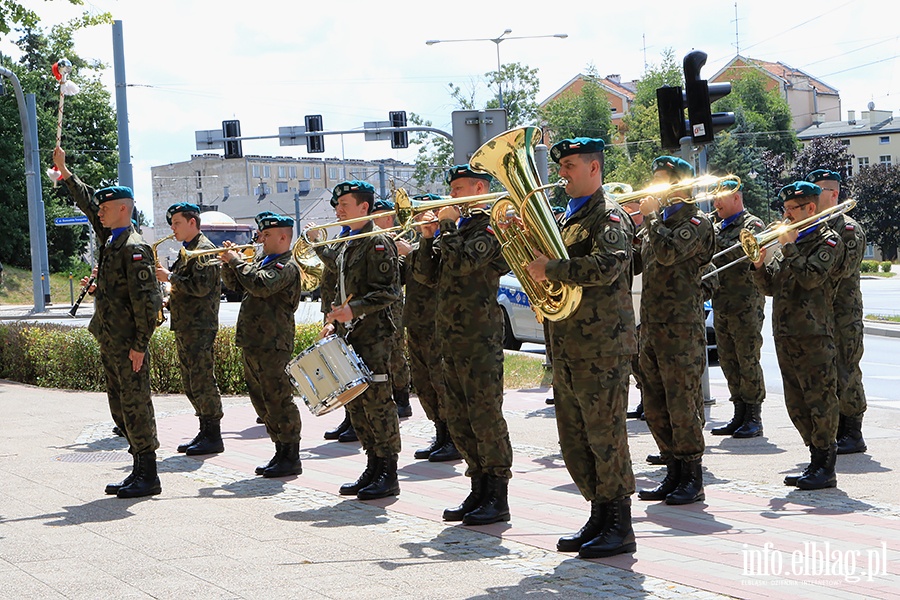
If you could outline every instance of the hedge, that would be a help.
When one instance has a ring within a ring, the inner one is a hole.
[[[86,328],[78,328],[69,326],[14,322],[0,324],[0,378],[38,386],[89,391],[105,391],[105,383],[98,344]],[[153,335],[149,346],[151,387],[153,393],[184,393],[173,333],[169,328],[158,328]],[[240,349],[234,344],[235,327],[221,327],[214,344],[215,368],[220,392],[224,395],[247,395],[246,384],[244,380]],[[321,328],[319,324],[296,325],[294,357],[314,343]]]

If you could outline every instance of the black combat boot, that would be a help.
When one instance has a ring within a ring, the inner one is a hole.
[[[445,443],[439,448],[429,455],[428,460],[431,462],[444,462],[462,459],[462,456],[448,433]]]
[[[370,484],[364,487],[358,491],[357,497],[362,500],[370,500],[398,495],[400,491],[397,473],[398,455],[392,455],[388,457],[383,457],[379,459],[380,465],[380,469]]]
[[[356,481],[352,483],[343,484],[340,488],[339,495],[357,495],[359,491],[369,485],[375,478],[382,468],[380,459],[375,455],[373,451],[367,452],[367,463],[365,469]]]
[[[274,442],[275,446],[275,453],[271,459],[266,464],[257,466],[255,469],[255,473],[258,475],[262,475],[265,470],[279,462],[282,454],[284,450],[284,445],[280,442]]]
[[[112,430],[113,434],[119,437],[126,437],[124,432],[121,428],[116,425],[112,428]]]
[[[656,488],[648,490],[639,490],[638,495],[639,499],[645,501],[656,501],[665,500],[668,495],[678,487],[681,470],[681,463],[682,462],[670,457],[666,463],[667,472],[662,482]]]
[[[345,415],[343,420],[335,429],[327,430],[324,434],[324,439],[329,440],[337,440],[341,434],[342,434],[351,426],[349,414],[345,410]]]
[[[731,420],[726,425],[712,429],[710,434],[718,436],[733,435],[744,423],[747,406],[743,400],[738,399],[733,400],[734,408],[734,414]]]
[[[201,419],[201,435],[199,439],[185,450],[185,455],[207,455],[220,453],[224,451],[224,444],[221,436],[220,419]]]
[[[701,458],[691,461],[681,461],[679,485],[665,498],[666,504],[673,505],[683,505],[705,500],[705,494],[703,490],[702,473],[702,467]]]
[[[430,445],[415,451],[414,458],[419,460],[428,459],[433,452],[441,448],[449,439],[449,432],[446,423],[442,421],[435,421],[435,437]]]
[[[338,437],[338,441],[343,443],[354,442],[358,441],[358,437],[351,423],[345,431],[341,433]]]
[[[863,416],[854,417],[846,416],[841,415],[845,423],[843,434],[837,437],[837,454],[844,454],[861,453],[867,451],[867,446],[863,438],[861,431]]]
[[[176,449],[180,453],[185,453],[188,448],[198,443],[202,438],[204,434],[205,422],[204,418],[199,418],[199,430],[193,439],[185,443],[178,445]]]
[[[122,481],[118,483],[111,483],[106,485],[105,490],[105,494],[110,495],[116,495],[119,489],[128,485],[134,480],[137,472],[138,462],[137,455],[133,455],[133,463],[132,472]]]
[[[587,522],[579,531],[574,534],[559,538],[556,549],[560,552],[576,552],[580,549],[582,545],[593,539],[601,533],[604,527],[606,515],[606,510],[607,504],[593,499],[591,502],[591,511],[590,516]]]
[[[653,465],[665,465],[666,461],[658,454],[651,454],[646,457],[646,463]]]
[[[806,476],[810,474],[814,468],[814,453],[812,447],[810,447],[810,462],[802,471],[799,475],[789,475],[785,476],[784,481],[785,486],[796,486],[799,479]]]
[[[837,450],[837,444],[831,444],[825,449],[821,449],[811,446],[811,451],[813,458],[811,463],[809,472],[798,479],[796,484],[799,489],[806,490],[815,490],[836,487],[836,481],[835,466]]]
[[[478,507],[485,492],[485,481],[487,476],[482,474],[479,474],[470,476],[471,482],[471,491],[461,504],[453,508],[448,508],[443,511],[443,520],[448,521],[462,521],[465,515]]]
[[[157,473],[156,456],[156,452],[149,452],[135,456],[137,460],[137,465],[134,479],[127,485],[120,488],[116,494],[118,498],[133,498],[154,495],[161,493],[161,484]]]
[[[302,465],[299,456],[299,442],[294,443],[282,443],[282,452],[278,460],[263,471],[263,477],[270,478],[284,477],[292,475],[298,475],[302,474]]]
[[[393,389],[393,398],[397,408],[398,418],[407,418],[412,416],[412,410],[409,397],[409,386],[401,389]]]
[[[634,553],[636,549],[636,540],[632,525],[631,510],[631,497],[626,497],[606,503],[604,526],[601,533],[580,547],[578,556],[586,559],[607,557],[625,553]]]
[[[510,515],[508,501],[508,479],[504,477],[487,476],[485,484],[485,492],[479,506],[473,510],[465,514],[463,518],[463,525],[485,525],[510,520]]]
[[[763,428],[761,420],[761,411],[762,403],[753,404],[745,403],[745,411],[743,423],[732,435],[733,438],[742,439],[757,437],[763,435]]]
[[[637,419],[642,417],[644,413],[643,408],[642,402],[639,402],[634,411],[630,411],[626,412],[626,417],[630,419]]]

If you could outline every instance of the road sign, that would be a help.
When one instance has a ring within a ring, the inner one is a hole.
[[[279,127],[279,146],[306,145],[306,126],[289,126],[287,127]]]
[[[67,226],[84,225],[89,224],[88,216],[74,216],[72,217],[62,217],[54,219],[54,224],[58,226]]]
[[[195,135],[196,149],[199,151],[213,149],[223,149],[225,146],[224,136],[223,132],[220,128],[219,130],[201,130],[195,131]]]
[[[452,112],[452,130],[454,149],[454,158],[455,164],[467,164],[469,159],[485,142],[507,130],[507,117],[505,109],[489,109],[487,110],[458,110]]]

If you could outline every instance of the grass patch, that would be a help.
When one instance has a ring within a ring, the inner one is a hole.
[[[532,389],[549,386],[551,372],[543,367],[544,355],[531,355],[515,353],[505,353],[504,360],[504,388],[509,389]]]
[[[891,322],[895,322],[900,323],[900,316],[878,315],[866,315],[864,319],[876,321]]]
[[[21,269],[4,264],[3,276],[0,285],[0,304],[30,305],[34,303],[32,271]],[[57,305],[71,305],[72,299],[70,292],[69,273],[50,273],[50,286],[51,302]],[[85,264],[79,269],[73,270],[72,285],[71,289],[76,299],[80,291],[80,279],[90,273],[90,267]],[[92,303],[93,299],[89,294],[84,298],[83,303]]]

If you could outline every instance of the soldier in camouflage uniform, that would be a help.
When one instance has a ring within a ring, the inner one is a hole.
[[[120,483],[106,485],[105,493],[123,498],[129,498],[160,494],[161,486],[157,473],[156,451],[159,446],[150,386],[148,345],[157,324],[157,317],[162,305],[160,290],[155,275],[152,249],[134,229],[131,218],[134,202],[132,188],[121,186],[110,187],[95,191],[83,183],[68,170],[65,163],[65,153],[59,146],[54,149],[54,163],[79,209],[88,217],[100,245],[96,284],[95,311],[88,329],[98,341],[104,370],[109,405],[113,421],[129,441],[129,451],[133,456],[133,472]]]
[[[660,455],[667,468],[667,475],[656,489],[639,491],[639,498],[646,501],[663,500],[668,504],[685,504],[704,500],[701,458],[705,448],[702,379],[706,363],[706,352],[701,271],[711,258],[715,244],[712,223],[693,203],[676,202],[660,210],[661,201],[651,195],[641,200],[640,211],[643,216],[641,252],[642,277],[640,362],[643,388],[643,406],[648,426],[660,450]],[[683,159],[663,155],[653,161],[654,183],[676,183],[693,176],[693,168]]]
[[[539,252],[527,269],[533,280],[581,286],[583,296],[575,314],[561,320],[549,322],[557,426],[562,454],[567,468],[583,497],[592,504],[590,517],[580,532],[560,538],[556,548],[562,552],[578,552],[582,558],[600,558],[637,550],[631,515],[631,496],[636,489],[627,439],[626,416],[631,358],[637,350],[632,296],[632,244],[635,228],[629,216],[617,203],[605,197],[602,183],[604,142],[600,139],[577,138],[562,140],[551,147],[550,157],[559,164],[559,176],[568,181],[566,192],[571,198],[563,218],[561,234],[570,258],[551,260]]]
[[[503,389],[503,318],[497,299],[500,276],[509,270],[491,226],[489,214],[481,208],[472,208],[470,216],[460,219],[460,211],[453,205],[439,210],[440,252],[435,251],[434,238],[439,224],[422,225],[423,240],[416,254],[413,269],[416,280],[434,287],[436,299],[436,334],[442,343],[443,371],[447,395],[445,406],[450,435],[467,463],[466,475],[471,478],[471,492],[459,506],[443,511],[444,520],[479,525],[508,520],[510,516],[507,495],[508,481],[511,476],[512,452],[507,425],[502,411]],[[473,171],[465,164],[449,169],[446,180],[455,199],[488,193],[491,179],[490,175]]]
[[[233,249],[221,253],[223,281],[229,288],[242,291],[243,296],[236,326],[235,344],[242,349],[243,369],[251,402],[275,446],[275,453],[268,463],[257,467],[256,473],[268,478],[302,474],[302,467],[299,452],[301,433],[301,417],[293,398],[293,388],[286,368],[292,357],[295,333],[294,315],[301,300],[300,268],[293,259],[291,251],[294,222],[291,218],[264,212],[255,219],[259,231],[257,242],[262,245],[262,251],[249,262]],[[232,246],[231,242],[224,242],[226,247]]]
[[[715,313],[714,324],[719,362],[727,383],[734,408],[734,416],[728,424],[711,430],[712,435],[730,435],[735,438],[750,438],[762,435],[761,406],[765,396],[764,376],[760,361],[765,298],[754,281],[752,265],[747,260],[718,273],[719,284],[711,297]],[[744,255],[739,245],[741,231],[746,230],[756,235],[765,229],[765,223],[744,208],[741,185],[734,181],[726,181],[724,185],[733,193],[716,198],[714,204],[720,220],[714,227],[718,252],[738,245],[734,250],[715,259],[715,267],[721,267]]]
[[[396,326],[391,308],[400,298],[399,268],[396,248],[390,236],[377,233],[338,244],[336,266],[338,274],[335,303],[339,305],[326,315],[327,324],[323,332],[323,337],[336,331],[353,347],[372,373],[372,381],[363,393],[345,406],[367,457],[367,465],[357,481],[340,486],[340,495],[355,495],[363,501],[400,494],[397,473],[397,463],[401,445],[397,410],[392,398],[388,373]],[[364,181],[352,180],[340,183],[333,189],[333,198],[337,203],[337,214],[340,221],[369,215],[374,202],[374,188]],[[370,220],[348,232],[350,236],[377,232],[378,228]]]
[[[846,215],[842,215],[829,222],[829,226],[842,238],[845,250],[844,273],[835,296],[834,308],[837,384],[840,413],[837,440],[837,455],[865,452],[867,448],[861,432],[863,416],[867,406],[860,365],[863,354],[863,306],[860,285],[860,267],[866,248],[866,238],[863,228],[853,219]],[[834,171],[820,169],[808,174],[807,180],[820,186],[822,190],[818,205],[820,211],[837,205],[840,193],[841,175]]]
[[[174,333],[185,393],[200,421],[199,433],[189,442],[178,446],[177,450],[188,455],[200,455],[224,452],[220,423],[223,416],[221,399],[214,373],[214,344],[218,329],[218,316],[221,294],[221,268],[216,262],[207,266],[196,260],[189,260],[179,257],[170,271],[158,263],[156,270],[157,280],[171,283],[169,306],[171,317],[171,328]],[[166,217],[177,241],[181,242],[186,250],[204,250],[216,247],[200,230],[200,208],[196,205],[182,201],[169,207]]]
[[[389,372],[391,381],[393,398],[400,418],[407,418],[413,415],[409,399],[410,389],[410,369],[407,357],[405,332],[403,324],[404,309],[405,303],[401,287],[401,297],[391,309],[393,313],[393,319],[397,327],[390,362]],[[382,229],[388,229],[396,226],[395,209],[394,203],[389,200],[375,199],[372,214],[385,213],[383,217],[374,219],[375,225]]]
[[[756,282],[765,294],[773,297],[773,332],[779,366],[782,376],[786,406],[791,419],[810,451],[811,461],[800,476],[785,476],[785,484],[808,490],[836,487],[835,462],[839,407],[837,396],[836,351],[834,340],[834,296],[843,274],[844,244],[838,235],[824,223],[786,232],[778,240],[783,246],[775,251],[772,260],[766,265],[766,251],[754,265]],[[795,223],[816,215],[821,187],[803,180],[783,187],[780,193],[786,217]]]

